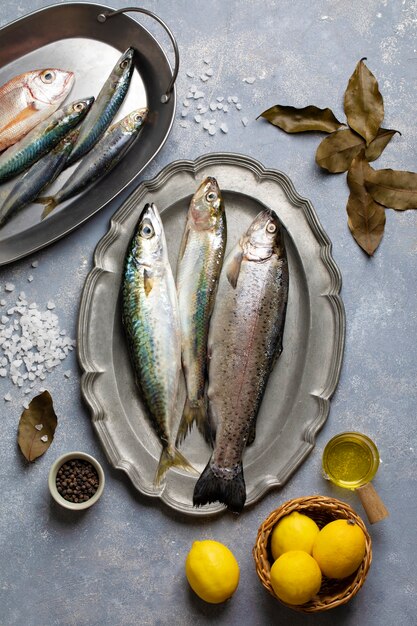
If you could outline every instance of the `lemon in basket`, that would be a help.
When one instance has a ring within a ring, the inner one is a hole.
[[[365,536],[362,530],[353,520],[339,519],[329,523],[320,530],[315,540],[313,548],[313,556],[319,565],[322,572],[329,578],[342,579],[347,577],[357,570],[364,557],[366,548],[366,543]]]
[[[312,550],[315,539],[319,532],[317,524],[309,517],[296,511],[282,518],[275,526],[271,534],[271,550],[274,561],[284,553],[291,550],[302,550],[312,555]]]
[[[235,557],[227,547],[219,542],[211,540],[205,540],[194,542],[187,556],[185,568],[187,579],[192,589],[199,597],[207,602],[216,604],[223,602],[232,596],[238,586],[239,580],[239,567]]]
[[[294,550],[283,553],[273,564],[270,571],[270,578],[272,587],[277,597],[285,603],[293,605],[301,605],[311,600],[318,592],[321,586],[322,576],[320,569],[314,558],[305,551],[298,550]]]

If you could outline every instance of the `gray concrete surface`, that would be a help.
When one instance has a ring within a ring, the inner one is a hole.
[[[342,95],[356,62],[365,55],[380,84],[386,107],[385,126],[400,130],[376,165],[416,171],[417,0],[319,0],[313,3],[306,0],[195,0],[153,0],[143,4],[166,20],[178,38],[182,58],[176,122],[166,145],[141,178],[151,178],[170,161],[219,150],[245,153],[288,174],[301,194],[310,198],[333,244],[333,254],[343,274],[343,295],[347,319],[346,347],[340,382],[332,402],[330,417],[318,437],[316,448],[283,490],[268,494],[257,506],[235,519],[228,515],[205,521],[188,520],[137,494],[123,474],[110,468],[90,425],[89,414],[80,397],[79,372],[74,353],[44,381],[53,396],[60,423],[51,449],[31,467],[23,462],[16,445],[16,430],[24,396],[7,379],[0,378],[1,433],[0,444],[1,505],[0,510],[0,625],[4,626],[98,626],[239,624],[243,625],[301,624],[389,626],[414,624],[417,606],[415,567],[416,527],[416,212],[388,213],[385,237],[374,259],[368,259],[355,244],[347,228],[345,206],[348,195],[345,176],[325,176],[313,162],[319,135],[289,136],[254,118],[272,104],[331,106],[339,120],[342,115]],[[270,511],[289,498],[318,493],[339,497],[364,514],[355,494],[332,487],[320,477],[320,458],[328,438],[343,430],[359,430],[374,438],[384,461],[374,482],[392,516],[370,529],[374,545],[372,567],[364,587],[349,605],[311,618],[282,607],[267,594],[256,577],[251,552],[258,526]],[[44,308],[49,299],[55,300],[61,326],[74,338],[81,289],[91,265],[95,245],[108,228],[109,219],[120,203],[118,199],[74,233],[51,247],[0,270],[0,287],[9,281]],[[221,606],[207,606],[190,592],[184,576],[184,560],[193,540],[212,537],[229,545],[241,566],[241,582],[233,600]],[[48,496],[47,477],[50,465],[59,454],[75,449],[91,452],[103,463],[108,481],[102,501],[84,514],[74,515],[57,507]],[[215,74],[202,90],[219,96],[238,95],[243,110],[227,114],[229,133],[210,136],[188,118],[181,118],[182,102],[192,81],[184,74],[188,70],[200,75],[208,56]],[[42,0],[3,1],[0,7],[0,21],[2,25],[48,3]],[[143,23],[166,45],[166,37],[144,17]],[[251,86],[241,80],[252,75],[257,79]],[[241,115],[249,118],[247,128],[240,121]],[[123,7],[121,0],[112,0],[113,7]],[[9,392],[13,398],[9,404],[2,399]],[[63,373],[69,368],[73,374],[68,380]]]

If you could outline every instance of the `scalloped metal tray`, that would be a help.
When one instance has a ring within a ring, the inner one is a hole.
[[[138,140],[123,159],[122,163],[97,185],[63,205],[47,219],[41,222],[42,205],[32,204],[21,211],[0,230],[0,265],[4,265],[50,244],[74,229],[102,208],[137,177],[158,152],[166,140],[171,129],[175,113],[175,90],[166,104],[160,101],[174,74],[164,52],[154,37],[142,26],[132,18],[122,14],[116,15],[103,23],[98,20],[99,15],[112,10],[100,4],[66,2],[34,12],[0,29],[0,85],[19,73],[32,69],[52,65],[75,71],[76,80],[68,101],[97,94],[121,53],[130,46],[135,47],[135,68],[128,94],[118,114],[119,119],[135,108],[147,105],[150,111],[147,122]],[[51,194],[62,185],[71,172],[70,168],[61,174],[50,190]]]
[[[338,381],[343,352],[345,321],[343,304],[340,297],[341,275],[331,256],[331,243],[322,228],[310,202],[297,194],[289,178],[281,172],[265,169],[256,160],[240,155],[220,153],[206,155],[194,161],[177,161],[168,166],[153,180],[142,183],[112,218],[110,229],[96,248],[93,269],[87,277],[82,297],[78,328],[78,355],[83,372],[81,386],[83,395],[91,410],[93,424],[111,464],[127,473],[138,490],[144,494],[159,498],[172,508],[187,514],[197,516],[220,513],[224,505],[214,504],[197,509],[192,507],[192,495],[196,478],[181,470],[169,470],[166,484],[156,490],[153,480],[160,453],[160,446],[144,414],[134,379],[121,322],[120,289],[124,256],[140,212],[146,202],[155,202],[161,213],[166,233],[171,264],[175,266],[189,202],[199,182],[207,175],[216,177],[224,195],[228,226],[228,250],[259,211],[266,206],[275,210],[285,228],[290,271],[290,286],[283,352],[270,377],[258,418],[256,441],[245,452],[243,461],[247,490],[247,506],[252,505],[270,489],[284,484],[314,447],[316,434],[323,425],[329,412],[329,401]],[[202,471],[211,452],[195,428],[181,449],[196,468]],[[178,420],[183,405],[184,393],[182,388],[178,402]]]

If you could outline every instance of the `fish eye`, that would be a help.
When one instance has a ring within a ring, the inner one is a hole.
[[[52,83],[55,78],[55,75],[53,71],[47,70],[41,74],[41,80],[45,83],[49,84]]]
[[[142,116],[140,114],[136,114],[134,117],[134,121],[137,122],[141,122],[142,120]]]
[[[128,59],[124,59],[120,64],[120,68],[122,69],[126,69],[124,68],[128,67],[129,63]]]
[[[206,196],[206,200],[210,203],[212,203],[216,201],[218,197],[216,193],[212,191],[209,191]]]
[[[74,105],[74,110],[77,111],[81,111],[85,108],[85,104],[81,102],[78,103]]]
[[[145,223],[142,227],[140,233],[140,234],[143,238],[148,239],[152,237],[154,233],[154,231],[152,227],[149,223]]]
[[[267,225],[266,229],[268,233],[274,233],[276,230],[276,226],[273,222],[269,222]]]

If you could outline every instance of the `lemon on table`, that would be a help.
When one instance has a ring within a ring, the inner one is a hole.
[[[224,545],[219,542],[212,540],[204,540],[194,542],[187,556],[185,567],[186,575],[188,582],[195,593],[201,598],[207,602],[216,604],[223,602],[232,596],[238,586],[239,580],[239,567],[236,559],[230,550]]]
[[[284,553],[291,550],[302,550],[311,554],[314,541],[319,531],[317,524],[308,516],[295,511],[280,520],[273,529],[271,536],[271,547],[272,555],[275,560]]]
[[[331,578],[342,579],[352,574],[359,566],[364,558],[366,546],[365,535],[360,527],[351,520],[340,519],[329,523],[321,529],[315,540],[313,548],[313,556],[319,564],[321,570],[327,577]]]
[[[295,605],[300,605],[305,603],[312,599],[318,592],[321,586],[322,576],[319,566],[313,557],[304,551],[298,550],[285,552],[277,559],[272,566],[270,572],[271,584],[275,593],[279,599],[288,604]]]

